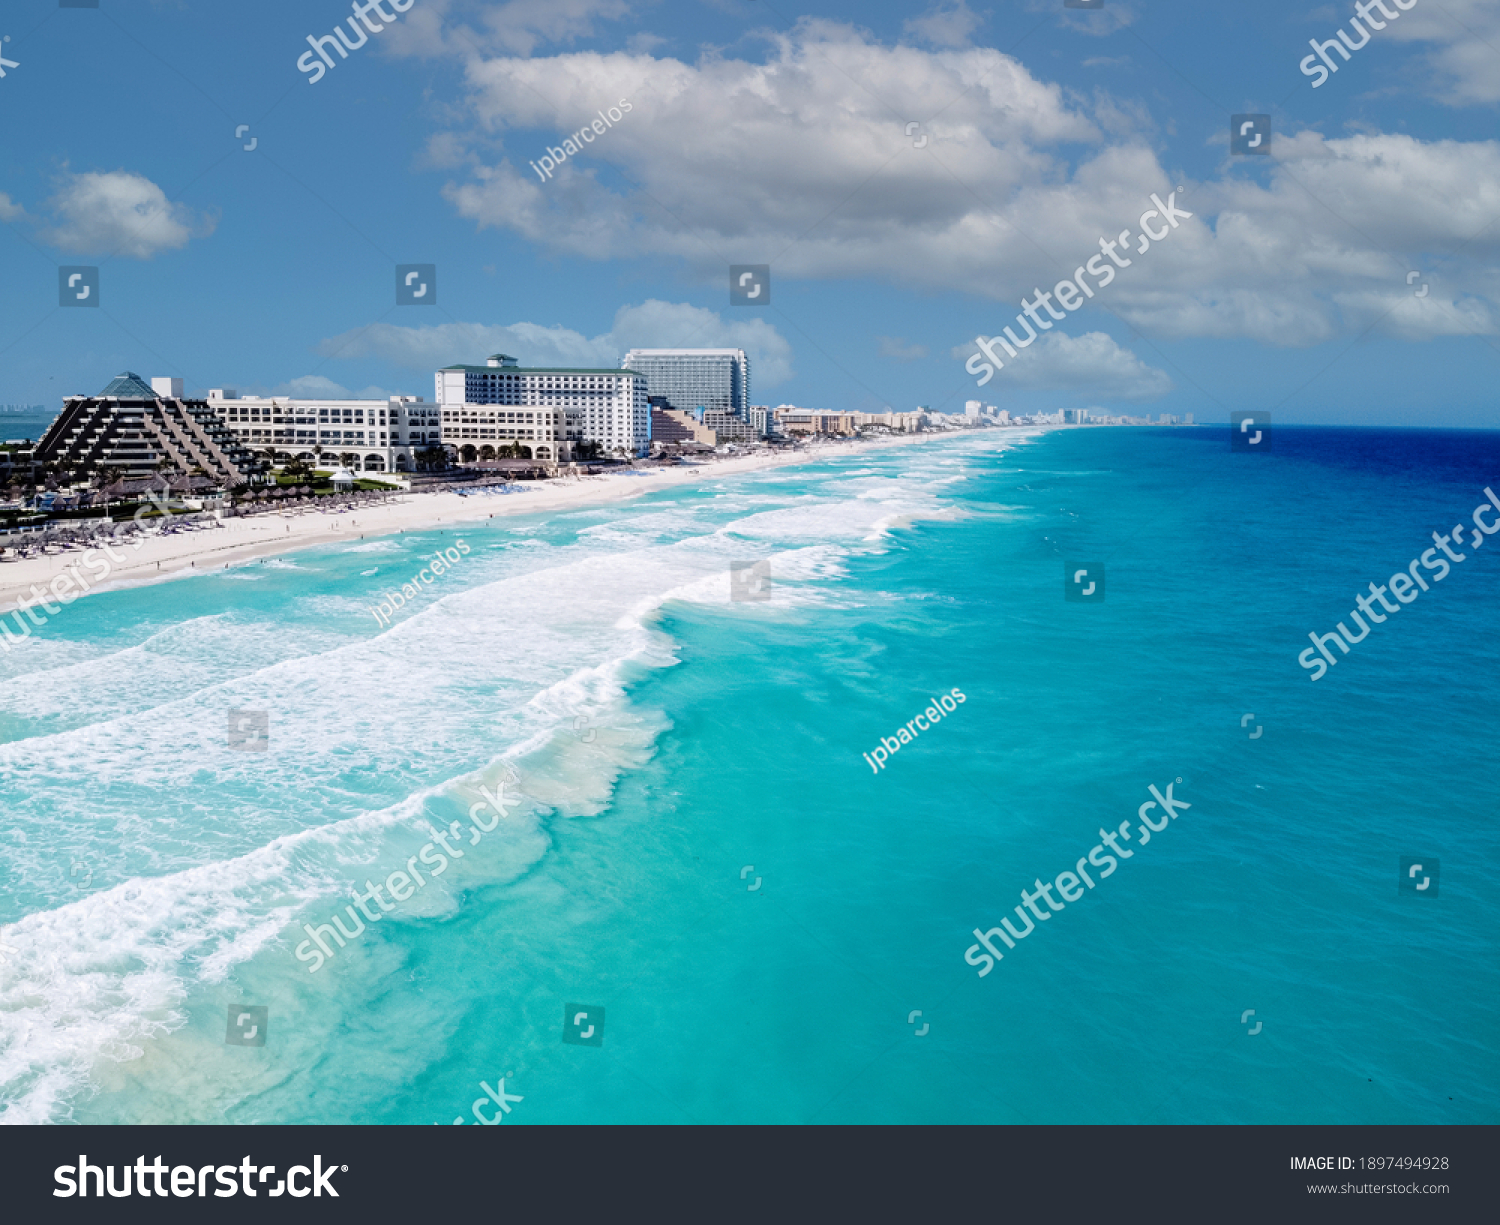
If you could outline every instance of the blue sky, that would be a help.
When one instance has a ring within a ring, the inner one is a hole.
[[[1356,14],[1353,3],[1319,7],[1105,1],[1102,11],[1065,10],[1062,0],[921,5],[730,0],[417,0],[316,81],[297,67],[308,41],[352,17],[348,0],[100,0],[99,9],[59,9],[56,0],[15,0],[4,9],[0,114],[7,140],[0,178],[0,402],[59,403],[63,394],[96,392],[119,370],[182,376],[193,391],[432,394],[432,370],[504,349],[528,364],[615,365],[629,346],[744,346],[752,355],[753,400],[833,409],[960,408],[971,396],[1018,411],[1080,406],[1223,421],[1233,409],[1270,409],[1281,422],[1495,427],[1500,352],[1500,0],[1414,0],[1316,87],[1298,64]],[[980,388],[964,367],[976,336],[992,336],[1099,247],[1180,185],[1176,206],[1194,214]],[[632,109],[543,182],[529,164],[622,98]],[[100,267],[99,309],[58,307],[60,265]],[[730,306],[728,265],[770,264],[770,306]],[[395,264],[436,264],[436,306],[396,306]],[[1271,155],[1230,155],[1231,114],[1271,115]]]

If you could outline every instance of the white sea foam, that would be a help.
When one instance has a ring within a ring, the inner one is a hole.
[[[18,949],[0,969],[0,1122],[61,1120],[87,1111],[86,1085],[150,1100],[143,1117],[195,1121],[222,1116],[226,1094],[253,1094],[259,1081],[211,1087],[223,1044],[191,1021],[214,986],[249,977],[293,1010],[297,1000],[397,964],[400,923],[442,917],[458,905],[458,893],[432,890],[393,924],[368,933],[316,979],[290,955],[292,921],[323,920],[355,880],[400,865],[425,838],[422,821],[466,813],[465,780],[496,779],[502,760],[520,769],[524,794],[564,818],[604,812],[620,774],[645,762],[664,719],[626,702],[627,677],[674,662],[673,645],[654,626],[668,601],[696,602],[742,616],[779,616],[785,608],[837,601],[848,557],[882,547],[894,523],[945,514],[941,474],[903,458],[901,475],[876,464],[815,482],[770,472],[776,494],[745,477],[675,514],[650,501],[615,507],[566,546],[536,538],[544,525],[477,526],[465,535],[474,551],[403,618],[382,633],[341,634],[318,615],[364,598],[292,593],[289,617],[244,610],[164,625],[121,647],[71,646],[53,653],[43,678],[0,686],[0,708],[30,719],[89,720],[5,746],[7,863],[19,887],[0,902],[4,942]],[[446,881],[453,891],[514,879],[547,852],[544,826],[530,816],[509,826],[471,876]],[[730,563],[761,558],[772,561],[771,601],[730,604]],[[229,709],[268,712],[267,752],[229,748]],[[337,1024],[338,1010],[325,998],[302,1013],[305,1027]],[[311,1027],[298,1038],[307,1059],[317,1058],[324,1039]],[[385,539],[340,551],[401,552],[407,546]]]
[[[402,536],[395,537],[385,537],[375,540],[364,542],[343,548],[339,552],[356,554],[373,553],[403,553],[411,551]]]

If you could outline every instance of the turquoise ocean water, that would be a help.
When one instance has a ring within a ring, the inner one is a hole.
[[[36,442],[57,415],[57,411],[37,406],[9,411],[0,411],[0,441],[14,440]]]
[[[1499,535],[1311,682],[1296,655],[1349,611],[1500,486],[1500,445],[1491,433],[1282,429],[1272,455],[1231,453],[1224,428],[988,432],[848,455],[562,515],[514,517],[327,548],[72,604],[0,659],[0,1119],[10,1122],[507,1122],[1494,1122],[1500,1110],[1495,599],[1500,586]],[[1125,821],[1133,857],[1035,928],[982,978],[964,954],[1034,887],[1070,870]],[[349,890],[400,871],[456,822],[445,869],[360,932],[312,974],[303,924],[355,923]],[[383,630],[369,607],[459,538],[469,551]],[[863,755],[954,688],[966,700],[872,771]],[[1141,846],[1137,810],[1169,784],[1190,806]],[[731,600],[731,565],[768,560],[769,600]],[[229,711],[265,712],[266,752],[228,747]],[[1105,567],[1104,603],[1064,600],[1068,564]],[[1402,856],[1441,865],[1437,892],[1401,892]],[[243,1006],[255,1006],[264,1046],[225,1043]],[[510,811],[491,823],[481,785]]]

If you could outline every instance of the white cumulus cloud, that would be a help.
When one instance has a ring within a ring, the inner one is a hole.
[[[68,174],[49,204],[58,222],[43,232],[45,240],[63,250],[80,254],[119,255],[145,260],[162,251],[183,248],[192,237],[210,234],[216,222],[168,199],[164,191],[144,176],[121,169],[115,171]]]
[[[382,33],[381,46],[388,55],[425,57],[473,55],[476,51],[499,52],[528,56],[544,43],[569,43],[599,33],[600,22],[620,20],[631,15],[629,0],[505,0],[499,3],[458,2],[454,0],[423,0]]]
[[[1226,152],[1217,171],[1197,182],[1161,162],[1156,124],[1145,101],[1068,92],[992,47],[884,45],[851,26],[808,17],[786,33],[769,32],[763,63],[706,52],[697,63],[624,52],[525,58],[462,50],[467,117],[434,142],[455,172],[443,191],[460,215],[560,253],[598,260],[644,258],[679,261],[717,289],[730,263],[772,263],[773,278],[871,279],[923,292],[958,292],[999,305],[976,310],[971,334],[994,334],[1038,287],[1049,288],[1099,253],[1099,239],[1130,231],[1131,265],[1089,302],[1153,338],[1247,338],[1274,345],[1303,346],[1374,330],[1408,340],[1465,332],[1493,334],[1500,319],[1500,142],[1493,140],[1426,140],[1378,131],[1333,138],[1308,130],[1281,133],[1256,175]],[[522,131],[535,150],[558,142],[624,96],[635,108],[544,181],[499,145]],[[1136,251],[1142,215],[1179,188],[1177,207],[1192,214],[1146,252]],[[1485,97],[1489,76],[1451,69],[1452,99]],[[1414,319],[1404,276],[1416,268],[1429,278],[1433,294]],[[1404,38],[1437,44],[1410,11]],[[912,21],[958,20],[960,9],[944,5]],[[1098,26],[1100,13],[1069,9],[1064,17]],[[921,122],[922,149],[904,131],[911,117]],[[1481,22],[1481,7],[1464,0],[1461,16]],[[1131,9],[1115,4],[1109,21],[1133,20]],[[1452,55],[1471,56],[1473,47],[1452,41]]]
[[[470,59],[466,73],[476,138],[524,128],[561,135],[580,128],[623,97],[635,108],[544,184],[525,166],[476,159],[467,181],[452,181],[445,192],[460,213],[483,227],[509,228],[542,245],[598,259],[658,254],[684,258],[718,281],[730,262],[764,262],[765,254],[784,251],[778,267],[799,276],[861,275],[876,265],[886,277],[931,285],[975,280],[975,247],[993,241],[973,195],[1003,200],[1029,182],[1056,177],[1060,164],[1041,147],[1100,139],[1094,123],[1065,104],[1061,88],[1034,80],[1016,61],[987,48],[937,52],[873,44],[846,28],[808,19],[792,35],[778,36],[765,64],[711,56],[696,66],[642,55],[584,53],[541,59]],[[903,116],[936,115],[925,127],[933,153],[960,167],[973,192],[957,190],[905,135]],[[600,163],[616,166],[637,186],[605,187],[597,178]]]
[[[1142,401],[1157,399],[1174,389],[1175,384],[1165,371],[1147,365],[1132,351],[1121,347],[1107,333],[1091,332],[1076,336],[1055,332],[1042,333],[1041,338],[1012,358],[996,347],[1006,363],[1003,369],[996,372],[989,388],[1001,390],[1011,387],[1028,390],[1059,390],[1094,394],[1115,400]],[[972,344],[955,349],[953,356],[966,358],[979,350]]]
[[[1371,41],[1417,44],[1427,48],[1423,63],[1427,78],[1421,85],[1430,96],[1450,106],[1493,106],[1500,98],[1500,7],[1494,0],[1443,0],[1439,3],[1416,3],[1409,11],[1386,5],[1385,13],[1395,12],[1395,19],[1384,22],[1385,28],[1377,31],[1369,21]],[[1347,21],[1355,15],[1352,4],[1345,3],[1330,14],[1319,14],[1317,38],[1320,43],[1334,36],[1334,32],[1342,23],[1351,39],[1359,38]],[[1328,91],[1338,81],[1336,76],[1319,87],[1319,94]],[[1380,8],[1371,9],[1376,22],[1383,20]],[[1334,63],[1342,68],[1345,61],[1335,58]]]
[[[491,353],[502,352],[515,356],[522,366],[555,366],[617,368],[629,348],[744,348],[751,362],[752,388],[779,385],[792,377],[792,349],[783,336],[763,319],[725,322],[718,313],[705,308],[653,299],[619,309],[609,332],[592,337],[562,326],[519,322],[508,325],[457,322],[420,327],[378,323],[321,341],[318,352],[327,357],[345,359],[379,357],[401,367],[429,371],[453,364],[481,364]]]
[[[948,47],[961,46],[967,43],[971,34],[982,24],[983,18],[968,8],[964,0],[957,0],[949,5],[935,5],[919,16],[906,19],[903,23],[903,29],[909,35],[933,45]]]

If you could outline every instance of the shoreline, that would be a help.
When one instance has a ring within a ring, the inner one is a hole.
[[[335,515],[315,511],[287,514],[269,514],[229,520],[203,531],[146,538],[137,549],[133,539],[123,539],[115,548],[127,558],[73,599],[101,592],[160,583],[323,545],[517,515],[603,505],[708,479],[814,462],[826,458],[968,435],[953,430],[857,441],[850,444],[831,443],[790,454],[756,454],[716,460],[692,467],[637,470],[635,476],[618,473],[574,481],[557,480],[521,485],[525,492],[506,494],[404,494],[391,504],[358,508]],[[88,548],[0,564],[0,613],[12,613],[24,598],[34,604],[32,587],[44,588],[78,564]],[[1065,426],[1026,426],[1024,436]]]

